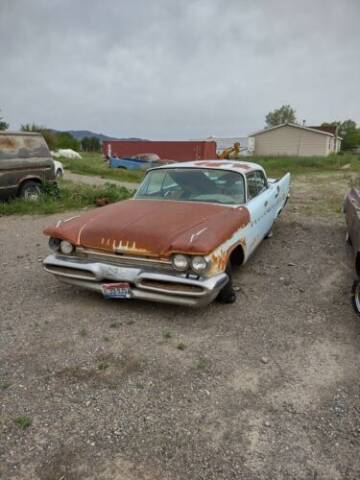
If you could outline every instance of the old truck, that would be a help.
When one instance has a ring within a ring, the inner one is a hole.
[[[163,166],[148,171],[134,198],[114,204],[61,221],[43,231],[49,237],[49,246],[52,252],[44,261],[45,270],[64,282],[98,292],[107,298],[141,299],[190,306],[206,305],[216,298],[225,303],[235,302],[235,294],[232,284],[232,266],[244,264],[264,238],[271,233],[273,224],[285,206],[289,195],[290,174],[276,180],[268,179],[264,169],[257,164],[237,161],[215,160],[189,162]]]
[[[13,196],[17,196],[27,199],[32,200],[36,199],[40,196],[42,187],[46,183],[55,183],[56,179],[56,175],[55,166],[46,142],[41,134],[33,132],[14,132],[4,131],[0,133],[0,198],[7,198]]]

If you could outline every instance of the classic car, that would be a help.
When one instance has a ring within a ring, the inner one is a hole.
[[[263,168],[255,163],[220,160],[206,161],[202,160],[159,167],[149,170],[133,198],[113,204],[61,221],[43,231],[49,238],[49,246],[53,253],[44,260],[44,269],[65,282],[99,292],[108,298],[130,298],[193,306],[206,305],[216,298],[226,303],[236,301],[232,283],[231,265],[243,265],[263,239],[271,233],[274,220],[279,216],[288,199],[290,174],[276,180],[268,179]]]
[[[357,279],[353,281],[352,292],[352,303],[356,313],[360,315],[360,284],[359,280],[360,274],[360,188],[353,187],[345,198],[343,208],[347,225],[347,232],[346,239],[353,249],[355,257],[355,271],[357,275]]]
[[[149,153],[145,153],[127,157],[121,157],[113,156],[109,158],[109,164],[110,168],[119,168],[131,170],[146,170],[153,167],[171,163],[175,163],[175,161],[165,159],[161,159],[157,154]]]

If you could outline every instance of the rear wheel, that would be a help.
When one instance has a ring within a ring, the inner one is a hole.
[[[228,282],[222,289],[217,297],[217,301],[221,303],[228,304],[234,303],[236,300],[236,294],[233,287],[232,274],[232,270],[230,260],[224,273],[228,273],[227,274],[229,278]]]
[[[359,280],[355,280],[352,287],[352,303],[355,311],[360,317],[360,282]]]
[[[20,198],[23,198],[24,200],[35,201],[39,199],[41,194],[41,185],[34,181],[30,181],[30,180],[23,183],[20,188],[19,193]]]

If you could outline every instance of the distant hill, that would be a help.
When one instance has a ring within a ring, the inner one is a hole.
[[[80,141],[84,138],[87,137],[95,137],[99,139],[100,141],[109,140],[144,140],[140,138],[123,138],[113,137],[100,133],[96,133],[91,131],[85,130],[68,130],[65,132],[69,133],[75,138]],[[58,130],[54,130],[55,132],[59,132]]]

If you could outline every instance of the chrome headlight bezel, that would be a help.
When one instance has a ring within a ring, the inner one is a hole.
[[[190,265],[193,272],[199,275],[203,274],[209,269],[210,263],[206,258],[207,257],[196,255],[191,258]],[[199,262],[197,266],[196,262]],[[201,263],[200,267],[199,263]]]
[[[178,271],[183,272],[187,271],[189,269],[190,265],[190,260],[188,256],[183,254],[174,254],[171,260],[173,268]],[[176,262],[180,260],[181,261],[182,260],[183,261],[183,265],[181,265],[179,261],[179,263]]]
[[[74,251],[75,248],[73,244],[66,240],[62,240],[60,241],[59,250],[60,252],[65,255],[71,255]]]

